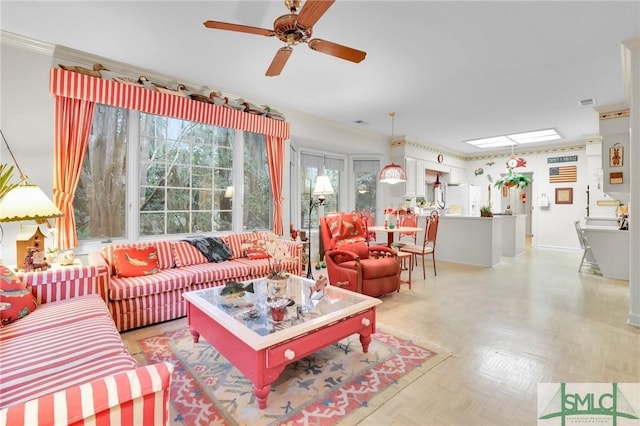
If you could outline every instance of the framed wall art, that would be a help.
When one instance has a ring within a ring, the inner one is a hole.
[[[617,145],[613,145],[609,150],[609,167],[623,167],[623,161],[624,147]]]
[[[556,188],[555,191],[555,203],[558,204],[573,204],[573,188]]]
[[[623,182],[623,173],[621,172],[612,172],[608,175],[610,175],[610,184],[622,184]]]

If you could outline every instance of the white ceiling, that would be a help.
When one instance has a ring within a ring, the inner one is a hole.
[[[204,28],[203,22],[210,19],[271,29],[275,18],[288,12],[281,1],[213,1],[38,2],[1,1],[1,29],[42,41],[73,48],[242,96],[251,102],[300,111],[384,135],[391,135],[390,111],[396,111],[395,135],[405,135],[414,141],[444,146],[451,151],[473,155],[485,152],[461,142],[470,139],[555,127],[563,137],[560,144],[582,144],[586,136],[598,133],[598,113],[591,107],[580,107],[577,101],[594,97],[600,106],[624,103],[620,48],[622,41],[640,37],[640,1],[466,2],[337,0],[313,28],[313,36],[367,51],[367,58],[358,65],[316,52],[298,44],[280,76],[267,78],[264,74],[281,42],[274,38]]]

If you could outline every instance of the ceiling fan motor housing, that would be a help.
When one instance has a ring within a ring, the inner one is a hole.
[[[274,31],[278,39],[290,45],[294,45],[308,40],[311,36],[312,32],[312,28],[302,29],[297,24],[298,14],[288,14],[278,17],[274,22]]]

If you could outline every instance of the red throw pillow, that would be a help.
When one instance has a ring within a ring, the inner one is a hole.
[[[242,247],[244,251],[245,256],[250,259],[265,259],[270,257],[266,249],[266,242],[262,239],[248,239],[243,242]]]
[[[156,249],[153,245],[146,247],[115,249],[114,254],[116,276],[121,277],[132,277],[150,275],[159,272],[159,264]]]
[[[345,242],[349,243],[357,241],[366,241],[364,227],[359,215],[355,213],[346,213],[329,217],[326,221],[330,231],[334,247]]]
[[[36,300],[29,289],[22,283],[12,270],[3,265],[0,265],[0,313],[1,325],[5,325],[17,320],[27,315],[35,310],[37,306]]]

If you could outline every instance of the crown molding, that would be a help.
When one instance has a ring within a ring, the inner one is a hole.
[[[409,146],[438,154],[442,153],[449,157],[464,161],[473,161],[497,158],[508,158],[512,155],[519,156],[541,154],[560,153],[572,151],[582,151],[586,149],[586,144],[593,143],[600,143],[603,138],[599,135],[589,135],[585,141],[585,145],[573,145],[546,147],[541,147],[537,149],[522,150],[505,152],[494,152],[481,155],[464,155],[444,150],[440,147],[427,145],[406,139],[396,140],[390,143],[392,148]]]
[[[4,30],[0,30],[0,41],[2,45],[15,47],[31,51],[42,54],[53,55],[55,49],[55,45],[43,42],[29,38],[13,33]]]
[[[408,146],[419,149],[424,151],[433,153],[438,154],[443,154],[450,158],[454,158],[462,161],[466,161],[466,157],[456,152],[449,151],[440,146],[426,144],[412,140],[409,137],[405,137],[401,139],[397,139],[391,142],[391,147],[394,148]]]

